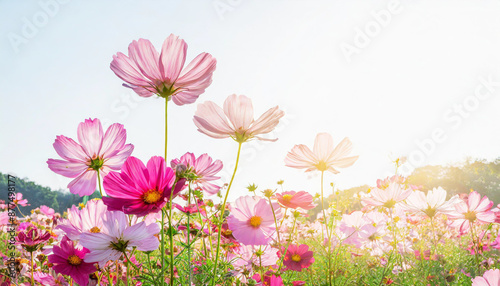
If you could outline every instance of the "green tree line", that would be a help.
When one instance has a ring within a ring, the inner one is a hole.
[[[43,205],[47,206],[62,214],[64,212],[73,205],[77,205],[83,201],[83,198],[77,195],[61,190],[53,190],[48,187],[44,187],[26,178],[15,178],[15,184],[16,192],[23,194],[23,199],[27,199],[30,205],[25,207],[19,206],[20,210],[24,215],[28,215],[31,210]],[[0,173],[0,188],[1,192],[0,199],[8,203],[8,174]],[[97,190],[91,197],[100,197],[99,192]]]

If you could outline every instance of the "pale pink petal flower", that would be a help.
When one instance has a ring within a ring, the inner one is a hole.
[[[200,96],[211,83],[213,73],[216,67],[216,60],[209,53],[202,53],[197,56],[184,68],[186,58],[187,44],[177,36],[172,34],[164,41],[160,55],[156,50],[150,41],[145,39],[140,39],[131,43],[128,49],[128,57],[122,53],[118,53],[114,56],[110,66],[111,70],[120,78],[127,83],[123,85],[132,89],[140,96],[145,97],[149,97],[156,94],[169,100],[172,99],[175,104],[180,105],[192,103]]]
[[[13,202],[14,204],[22,206],[28,206],[29,204],[28,205],[28,201],[27,199],[23,199],[23,197],[22,193],[16,193],[16,196]]]
[[[306,210],[313,209],[316,205],[312,196],[312,195],[307,192],[303,191],[296,192],[294,191],[288,191],[276,194],[277,199],[280,204],[285,207],[295,209],[300,208]]]
[[[344,214],[341,221],[340,225],[338,229],[343,235],[339,237],[342,239],[342,243],[347,244],[354,245],[359,248],[361,244],[358,233],[364,226],[370,224],[370,220],[366,219],[364,213],[360,211],[356,211],[350,214]]]
[[[82,233],[97,233],[101,232],[104,228],[103,219],[106,215],[108,213],[107,208],[104,204],[102,200],[98,200],[94,199],[87,202],[87,204],[81,209],[73,205],[71,209],[68,209],[68,218],[62,221],[56,228],[63,230],[66,234],[71,240],[79,240]]]
[[[344,138],[335,148],[331,134],[325,133],[319,133],[316,137],[312,152],[306,145],[295,145],[287,155],[285,159],[286,166],[301,169],[306,169],[306,172],[317,170],[322,172],[325,171],[329,171],[335,174],[340,172],[335,168],[345,168],[351,166],[358,158],[358,156],[347,157],[352,150],[352,143],[348,138]]]
[[[458,200],[458,196],[456,195],[449,199],[451,200],[446,201],[447,191],[440,187],[428,191],[426,195],[423,191],[415,191],[406,199],[406,203],[401,206],[412,213],[414,213],[425,216],[431,217],[431,218],[439,214],[446,214],[451,213],[455,211],[454,205]]]
[[[410,189],[403,188],[403,186],[398,183],[392,182],[386,189],[382,189],[376,188],[372,189],[370,193],[369,192],[369,197],[364,198],[362,202],[367,205],[374,206],[382,206],[388,208],[392,208],[396,206],[396,204],[401,202],[407,198],[414,192]]]
[[[117,211],[109,212],[103,220],[103,224],[104,232],[94,233],[89,232],[81,234],[80,239],[80,244],[91,251],[85,257],[85,262],[98,262],[101,268],[105,265],[108,260],[118,260],[124,252],[134,247],[141,251],[152,251],[157,249],[159,245],[159,240],[155,235],[159,233],[160,229],[158,225],[154,223],[148,225],[143,221],[133,225],[129,225],[128,218],[123,212]]]
[[[482,277],[481,276],[475,277],[477,278],[472,279],[472,286],[496,286],[500,285],[500,270],[498,269],[490,269],[484,273]]]
[[[103,133],[101,122],[97,119],[87,119],[79,124],[77,132],[79,144],[72,139],[62,136],[57,136],[54,145],[55,151],[65,160],[49,159],[47,163],[50,169],[56,173],[70,178],[74,178],[68,185],[70,192],[82,196],[93,194],[96,189],[97,183],[97,171],[99,171],[102,179],[110,170],[118,170],[134,149],[132,144],[125,144],[126,138],[126,131],[121,124],[116,123],[112,125]]]
[[[276,232],[273,211],[273,209],[277,220],[281,220],[282,216],[280,207],[278,203],[273,203],[273,208],[269,204],[265,199],[256,197],[246,196],[242,196],[235,201],[235,205],[231,210],[231,214],[227,218],[228,226],[232,233],[232,234],[237,240],[246,245],[266,245],[272,240]]]
[[[495,220],[495,214],[490,210],[494,203],[485,196],[482,199],[480,194],[474,191],[469,194],[469,195],[467,200],[460,200],[454,205],[455,211],[448,214],[448,217],[454,221],[449,225],[459,228],[460,233],[466,233],[470,229],[470,225],[475,222],[484,223],[493,223]]]
[[[187,182],[191,182],[194,186],[211,195],[217,194],[221,187],[210,182],[221,178],[215,175],[224,167],[222,161],[218,160],[213,161],[213,159],[206,153],[201,155],[197,158],[193,153],[188,152],[179,158],[171,161],[171,167],[176,171],[177,179],[186,179]]]
[[[266,134],[272,131],[279,124],[279,119],[284,116],[284,112],[278,109],[278,106],[270,109],[255,121],[252,102],[248,97],[241,95],[240,96],[233,94],[225,100],[223,108],[210,101],[198,105],[194,118],[194,122],[200,132],[215,139],[230,137],[241,143],[254,138],[267,141],[275,141],[278,139],[267,139],[257,135]]]

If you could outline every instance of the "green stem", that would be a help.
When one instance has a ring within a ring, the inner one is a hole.
[[[163,277],[164,270],[165,254],[165,249],[164,244],[165,240],[164,229],[164,225],[165,213],[163,209],[160,211],[162,212],[161,223],[161,243],[160,247],[161,255],[161,283],[160,285],[164,286],[164,281],[165,279]]]
[[[167,160],[167,147],[168,129],[168,97],[166,97],[165,100],[165,147],[164,156],[166,162]]]
[[[177,183],[176,181],[172,186],[168,204],[169,208],[168,218],[169,224],[169,230],[170,250],[170,285],[174,285],[175,278],[174,271],[174,242],[173,233],[172,229],[174,224],[173,223],[172,217],[173,211],[173,193]]]
[[[431,240],[433,243],[433,253],[431,250],[431,257],[434,252],[434,255],[438,256],[438,245],[437,232],[435,228],[434,221],[434,216],[432,217],[430,217],[431,227],[431,232],[432,230],[431,236]],[[441,272],[442,276],[439,278],[444,280],[444,283],[448,284],[445,278],[446,277],[444,267]],[[429,272],[428,266],[427,268],[426,266],[426,271]],[[430,265],[430,261],[425,264]],[[423,249],[421,252],[422,252],[423,255]]]
[[[116,269],[116,279],[117,279],[116,283],[118,284],[119,278],[118,280],[119,274],[119,267],[118,260],[115,261]]]
[[[217,271],[219,256],[220,247],[221,235],[221,227],[224,220],[224,216],[226,204],[229,192],[231,188],[237,169],[241,152],[242,142],[237,142],[239,143],[236,161],[233,173],[222,205],[222,209],[220,214],[220,218],[218,226],[218,236],[217,243],[215,260],[213,276],[211,285],[214,286],[216,281]]]
[[[390,214],[390,218],[392,223],[392,229],[394,238],[394,242],[393,249],[396,256],[397,261],[398,261],[401,268],[401,272],[403,275],[404,278],[405,272],[403,266],[404,266],[403,263],[402,259],[399,254],[397,246],[398,241],[397,239],[397,235],[396,228],[397,230],[396,222],[394,219],[393,214],[393,210],[391,207],[389,210]]]
[[[390,269],[389,268],[389,263],[391,262],[393,254],[393,251],[391,251],[391,252],[385,266],[384,267],[382,274],[382,276],[378,285],[382,285],[383,282],[385,277],[386,270]]]
[[[190,214],[188,211],[187,216],[187,242],[188,260],[189,274],[188,279],[189,285],[192,285],[192,280],[191,261],[191,254],[190,247],[191,249],[190,240]],[[191,191],[191,183],[189,183],[188,188],[188,208],[190,207]]]
[[[125,257],[127,261],[127,263],[130,262],[131,262],[131,261],[127,255],[125,251],[123,252]],[[138,271],[140,269],[133,263],[130,264]]]
[[[100,169],[98,169],[97,172],[98,181],[99,189],[101,197],[102,198],[103,196],[101,182],[100,173]]]
[[[34,267],[33,252],[30,252],[31,256],[31,285],[35,285],[34,280],[34,271],[33,273]]]
[[[280,238],[279,229],[278,225],[274,208],[272,204],[271,198],[269,196],[268,198],[269,202],[272,210],[275,224],[276,228],[277,235],[278,241],[278,246],[280,250],[281,248],[281,242]]]
[[[324,200],[324,185],[323,187],[324,181],[324,171],[321,171],[321,199],[323,216],[323,220],[325,225],[325,229],[326,235],[328,239],[327,243],[328,243],[327,257],[328,261],[327,266],[328,264],[328,274],[327,272],[328,277],[329,285],[332,285],[331,268],[331,240],[329,232],[328,222],[325,209]],[[323,243],[325,239],[324,234],[323,233]]]
[[[471,232],[471,236],[473,244],[473,246],[475,249],[475,257],[477,269],[476,277],[480,272],[479,253],[479,246],[478,244],[479,240],[476,236],[475,234],[474,227],[473,223],[469,221]],[[476,237],[476,239],[474,238]]]
[[[130,262],[127,257],[127,262],[125,263],[126,271],[126,285],[128,286],[129,284],[129,266]]]
[[[262,265],[262,261],[261,254],[262,256],[261,246],[259,246],[259,261],[260,269],[261,281],[264,281],[264,271]]]
[[[17,208],[20,214],[24,217],[26,217],[21,211],[19,207],[19,205],[16,205]]]

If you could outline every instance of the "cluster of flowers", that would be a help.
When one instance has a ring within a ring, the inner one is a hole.
[[[104,130],[99,119],[87,119],[77,127],[78,142],[66,136],[57,136],[53,146],[61,159],[48,159],[48,167],[56,173],[72,179],[68,186],[70,192],[83,196],[92,195],[98,188],[102,197],[71,208],[62,216],[45,206],[35,209],[31,215],[18,217],[17,238],[16,281],[11,281],[4,268],[1,273],[2,286],[15,282],[21,285],[178,285],[300,285],[332,282],[342,276],[344,283],[359,283],[364,275],[347,272],[341,258],[353,258],[369,255],[381,273],[376,272],[374,278],[385,284],[394,283],[389,273],[398,278],[427,261],[441,261],[440,246],[450,240],[468,239],[467,250],[476,261],[474,269],[467,268],[463,273],[473,285],[499,285],[500,270],[490,268],[497,263],[482,257],[488,250],[500,248],[497,223],[500,219],[500,209],[492,209],[494,203],[476,192],[447,199],[447,192],[440,187],[425,193],[399,175],[377,182],[377,186],[359,194],[360,210],[339,210],[339,205],[325,200],[322,182],[326,171],[338,175],[339,169],[353,165],[359,157],[350,155],[353,146],[347,137],[336,146],[330,133],[317,134],[312,150],[303,144],[294,146],[285,158],[285,166],[321,173],[321,193],[314,197],[306,191],[285,190],[280,181],[281,190],[266,189],[258,194],[254,185],[248,188],[254,195],[241,196],[231,205],[227,200],[237,169],[242,145],[252,139],[275,141],[261,136],[272,131],[284,115],[277,105],[255,119],[251,100],[245,96],[230,95],[221,107],[210,101],[199,104],[193,119],[198,131],[212,138],[231,138],[239,144],[233,176],[228,184],[220,185],[218,174],[223,168],[222,162],[204,154],[197,156],[189,152],[167,163],[167,134],[165,134],[165,153],[163,157],[155,156],[144,162],[132,155],[135,146],[126,143],[126,131],[123,125],[116,123]],[[112,71],[140,96],[149,97],[155,94],[165,99],[166,112],[169,100],[178,105],[194,103],[210,84],[217,61],[208,53],[199,54],[185,67],[187,44],[171,34],[165,41],[159,54],[148,40],[141,39],[130,44],[128,56],[120,53],[114,56],[111,66]],[[441,278],[430,275],[424,278],[438,283],[453,276],[443,268]],[[6,206],[1,204],[0,227],[6,227],[8,220]],[[18,193],[14,204],[24,206],[28,203]],[[321,210],[315,219],[307,215],[315,208]],[[208,197],[218,195],[221,201],[218,205]],[[6,262],[7,251],[1,255]]]

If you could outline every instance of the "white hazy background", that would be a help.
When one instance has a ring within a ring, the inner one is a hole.
[[[313,145],[315,135],[320,132],[331,133],[336,143],[346,137],[351,139],[360,158],[352,167],[344,169],[337,175],[328,174],[325,183],[334,182],[340,189],[371,183],[394,172],[391,159],[403,155],[409,156],[412,167],[460,162],[468,156],[493,159],[500,155],[500,16],[500,1],[346,1],[255,1],[245,0],[187,1],[80,1],[63,0],[16,1],[0,1],[0,88],[1,92],[0,171],[24,177],[54,189],[65,189],[70,180],[50,171],[46,165],[47,158],[59,158],[52,146],[57,134],[76,139],[76,126],[86,118],[99,118],[107,124],[119,122],[127,129],[128,142],[136,145],[133,155],[145,161],[154,155],[163,155],[164,101],[159,98],[142,99],[121,85],[122,81],[108,68],[113,55],[120,51],[126,53],[129,42],[139,38],[149,39],[159,49],[164,39],[171,33],[178,35],[188,43],[187,63],[201,52],[210,52],[218,61],[212,84],[195,104],[184,106],[169,105],[169,161],[189,151],[199,155],[205,152],[225,163],[223,180],[228,183],[238,146],[234,141],[212,139],[198,132],[192,120],[197,104],[209,100],[221,105],[227,96],[234,93],[248,95],[253,101],[256,117],[278,104],[287,114],[273,135],[280,139],[274,143],[251,142],[245,144],[230,201],[246,193],[246,185],[256,183],[260,190],[277,187],[276,182],[283,178],[286,189],[319,192],[319,176],[284,166],[283,158],[295,144]],[[488,95],[478,99],[476,90]],[[434,132],[441,134],[437,141],[432,138]]]

